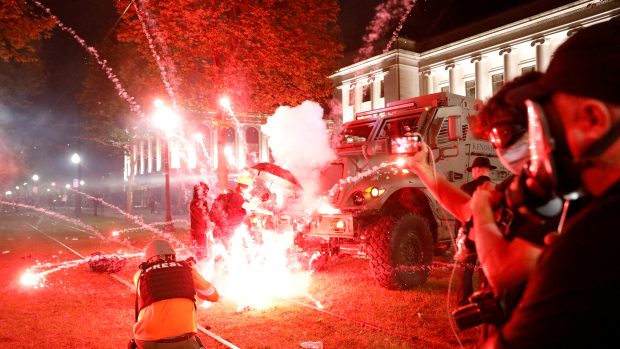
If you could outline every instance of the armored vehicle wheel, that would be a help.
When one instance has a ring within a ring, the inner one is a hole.
[[[383,216],[367,229],[367,247],[371,268],[377,282],[383,287],[391,289],[407,290],[424,284],[429,274],[429,268],[432,262],[433,252],[433,243],[432,234],[427,220],[420,215],[413,213],[408,213],[398,217]]]

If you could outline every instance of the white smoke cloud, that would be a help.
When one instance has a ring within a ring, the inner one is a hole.
[[[268,143],[271,149],[276,164],[290,171],[299,181],[304,189],[301,203],[304,208],[314,207],[319,187],[319,176],[318,169],[327,164],[335,158],[334,150],[330,147],[327,128],[323,119],[323,109],[317,102],[306,101],[296,107],[280,106],[262,127],[262,132],[268,136]]]

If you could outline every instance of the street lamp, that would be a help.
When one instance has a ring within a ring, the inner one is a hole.
[[[230,99],[226,96],[220,97],[219,103],[221,108],[217,114],[217,174],[218,186],[220,190],[225,190],[228,186],[228,163],[225,149],[227,134],[227,129],[224,124],[226,117],[226,113],[230,113],[231,109],[231,104]]]
[[[170,196],[170,172],[169,149],[169,144],[170,134],[173,129],[176,128],[179,122],[179,117],[174,111],[168,108],[161,100],[157,99],[153,102],[156,108],[153,117],[153,124],[158,128],[164,131],[165,135],[162,149],[165,181],[165,221],[164,230],[169,232],[175,230],[172,222]]]
[[[81,158],[79,154],[75,153],[71,156],[71,162],[77,165],[77,179],[74,181],[73,186],[77,190],[79,190],[81,177]],[[74,210],[75,215],[80,215],[81,213],[81,197],[78,193],[74,193],[75,203],[75,212]]]
[[[36,174],[35,173],[32,177],[32,179],[35,183],[36,182],[39,180],[39,176]]]

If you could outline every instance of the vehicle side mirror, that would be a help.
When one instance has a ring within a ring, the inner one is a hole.
[[[450,115],[452,116],[448,116],[448,139],[451,141],[457,141],[457,140],[462,138],[463,134],[461,124],[461,119],[459,115]]]

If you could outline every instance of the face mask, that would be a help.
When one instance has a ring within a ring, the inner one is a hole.
[[[504,167],[508,169],[511,173],[515,174],[519,174],[527,163],[529,159],[528,138],[528,134],[525,133],[515,142],[511,145],[505,148],[497,148],[496,152],[500,161]]]

